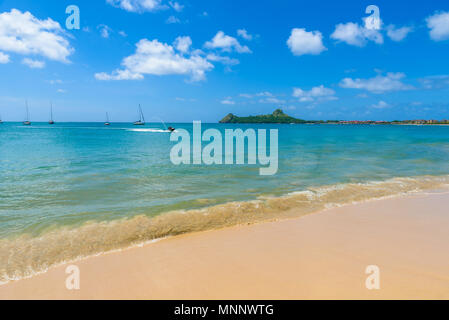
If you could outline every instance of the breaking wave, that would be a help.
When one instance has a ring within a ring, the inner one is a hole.
[[[277,197],[263,197],[250,201],[231,202],[193,210],[168,212],[155,217],[142,215],[110,222],[90,222],[75,228],[66,227],[47,232],[37,237],[26,235],[17,236],[0,240],[0,283],[31,276],[45,271],[51,266],[114,250],[140,245],[156,239],[187,233],[220,228],[234,225],[297,217],[332,207],[371,200],[408,194],[433,189],[449,188],[449,176],[425,176],[412,178],[396,178],[366,183],[350,183],[311,188]],[[136,130],[152,130],[150,129],[132,129]]]

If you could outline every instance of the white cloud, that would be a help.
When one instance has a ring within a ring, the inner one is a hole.
[[[187,98],[180,97],[176,97],[175,100],[178,101],[189,102],[193,102],[197,101],[197,99],[191,98],[187,99]]]
[[[221,49],[221,50],[226,52],[230,52],[234,50],[239,53],[251,53],[251,50],[246,46],[242,46],[236,38],[226,35],[223,31],[219,31],[214,37],[212,40],[205,43],[204,46],[209,49]]]
[[[435,41],[439,41],[448,40],[449,38],[449,12],[443,12],[439,13],[436,13],[426,19],[427,25],[427,26],[430,30],[430,37]]]
[[[259,100],[259,103],[270,104],[282,104],[287,103],[285,102],[287,101],[283,100],[273,97],[268,97]]]
[[[192,53],[188,56],[184,56],[181,52],[177,52],[173,46],[158,41],[157,39],[150,41],[146,39],[142,39],[136,45],[137,48],[134,54],[123,59],[122,64],[124,69],[115,70],[112,74],[102,73],[94,74],[98,80],[131,80],[142,79],[144,74],[159,75],[189,75],[192,81],[204,80],[206,72],[211,70],[214,66],[206,59],[197,54]]]
[[[40,20],[35,17],[29,12],[23,13],[15,8],[10,11],[0,14],[0,50],[26,55],[40,55],[52,60],[68,63],[68,57],[73,51],[65,37],[65,34],[59,23],[49,18],[45,20]]]
[[[213,54],[209,54],[206,56],[207,60],[215,62],[219,62],[226,65],[236,65],[240,63],[240,61],[239,60],[234,58],[230,58],[226,56],[221,56],[211,53]]]
[[[235,103],[232,99],[232,97],[228,97],[224,99],[219,103],[229,105],[234,105]]]
[[[239,29],[238,31],[237,29],[237,34],[244,39],[249,41],[253,39],[253,36],[246,31],[248,30],[243,29]]]
[[[349,22],[345,24],[342,23],[337,25],[334,31],[330,36],[332,39],[347,43],[347,44],[361,47],[365,45],[368,41],[372,41],[378,44],[383,44],[383,37],[381,33],[377,30],[373,29],[368,29],[356,23]]]
[[[117,32],[120,34],[118,35],[121,35],[123,37],[127,37],[127,36],[126,32],[122,31]]]
[[[191,45],[192,45],[192,41],[190,37],[188,36],[180,36],[176,38],[173,44],[176,49],[181,52],[184,53],[188,52]]]
[[[380,101],[376,104],[374,104],[370,106],[371,108],[380,109],[389,108],[390,106],[389,104],[384,101]]]
[[[364,79],[360,79],[344,78],[340,83],[341,88],[361,89],[366,90],[375,93],[382,93],[390,91],[397,91],[410,90],[414,88],[410,85],[404,84],[401,80],[406,77],[404,73],[387,73],[386,76],[378,75],[373,78]]]
[[[161,4],[162,0],[106,0],[106,2],[112,6],[120,8],[130,12],[136,12],[141,13],[146,11],[151,12],[167,8],[167,6]]]
[[[449,87],[449,75],[439,75],[435,76],[430,76],[423,78],[419,79],[419,81],[423,86],[426,89],[440,89]]]
[[[103,38],[109,38],[110,33],[112,30],[111,28],[106,25],[100,25],[97,27],[100,31],[100,33]]]
[[[305,55],[306,54],[317,55],[328,49],[323,45],[321,32],[315,31],[308,32],[303,28],[294,28],[291,32],[289,39],[287,40],[287,44],[293,54],[297,56]]]
[[[397,28],[393,25],[389,25],[386,29],[387,29],[387,36],[392,40],[398,42],[403,40],[413,29],[410,27],[405,27]]]
[[[5,64],[10,62],[10,58],[9,55],[6,54],[2,52],[0,52],[0,64]]]
[[[238,96],[246,98],[250,99],[256,97],[274,97],[274,96],[271,92],[265,91],[253,94],[251,94],[243,93]]]
[[[174,2],[170,1],[169,3],[170,5],[175,11],[180,12],[183,10],[184,6],[178,3],[179,2]]]
[[[172,15],[173,16],[169,16],[165,22],[168,24],[174,24],[181,23],[181,21],[176,17]]]
[[[263,91],[263,92],[256,93],[255,95],[261,97],[259,96],[272,97],[273,95],[272,93],[267,91]]]
[[[300,88],[294,88],[293,91],[293,97],[299,98],[300,103],[301,102],[309,102],[318,100],[322,101],[327,100],[336,100],[335,93],[334,89],[327,88],[322,85],[315,87],[308,91]]]
[[[24,64],[30,67],[31,68],[35,68],[40,69],[45,67],[45,63],[44,61],[34,60],[29,58],[25,58],[22,60],[22,64]]]
[[[126,70],[121,70],[117,69],[110,74],[104,72],[98,73],[95,74],[95,78],[98,80],[105,80],[103,81],[112,80],[140,80],[144,78],[145,77],[141,74],[132,72],[130,70],[124,69]]]

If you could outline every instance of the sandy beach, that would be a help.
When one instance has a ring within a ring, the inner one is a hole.
[[[373,201],[330,209],[295,219],[240,226],[173,237],[143,246],[96,256],[72,263],[80,268],[80,290],[70,290],[66,288],[66,264],[51,269],[47,272],[27,279],[10,282],[0,287],[0,299],[449,299],[449,213],[449,193],[430,193],[398,198]],[[380,271],[380,290],[368,290],[364,284],[369,275],[364,272],[368,265],[377,265]]]

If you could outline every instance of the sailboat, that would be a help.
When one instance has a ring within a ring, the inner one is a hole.
[[[1,114],[0,116],[0,124],[4,123],[3,122],[1,118]]]
[[[29,117],[29,113],[28,104],[26,100],[26,118],[24,122],[23,121],[23,125],[31,125],[31,123]]]
[[[136,125],[145,125],[145,120],[140,104],[139,105],[139,110],[138,108],[139,114],[139,120],[134,122],[133,124]]]
[[[53,118],[52,105],[51,103],[50,114],[50,119],[48,123],[51,125],[54,124]]]
[[[108,113],[106,111],[106,123],[105,121],[104,125],[109,126],[110,125]]]

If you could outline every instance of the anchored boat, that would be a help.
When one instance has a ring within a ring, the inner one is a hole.
[[[104,125],[109,126],[110,125],[108,113],[106,111],[106,123],[105,121]]]
[[[23,125],[31,125],[29,114],[28,104],[26,100],[26,118],[24,122],[23,121]]]
[[[52,108],[52,104],[51,102],[50,113],[50,119],[48,123],[51,125],[54,124],[53,117]]]
[[[139,113],[139,120],[134,122],[133,124],[136,125],[145,125],[145,120],[140,103],[139,105],[138,111]]]

